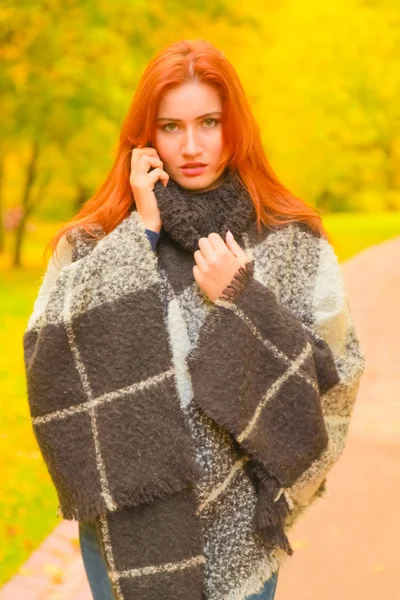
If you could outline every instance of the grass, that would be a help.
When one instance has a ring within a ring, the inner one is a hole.
[[[326,229],[331,237],[332,242],[340,261],[346,260],[366,248],[392,238],[400,235],[400,212],[395,213],[335,213],[325,216],[323,220]]]
[[[0,573],[0,585],[12,576],[16,569],[42,541],[44,536],[57,524],[56,509],[57,499],[36,443],[30,422],[26,396],[22,348],[22,335],[26,325],[26,320],[31,310],[37,286],[40,271],[1,273],[0,292],[0,392],[3,403],[0,424],[0,466],[2,478],[2,484],[0,488],[0,562],[2,566]]]
[[[31,425],[26,394],[22,338],[38,289],[43,271],[42,254],[45,244],[56,231],[57,223],[33,223],[24,248],[24,269],[12,270],[8,268],[10,260],[8,254],[0,258],[0,396],[4,400],[0,423],[0,463],[2,478],[0,490],[0,562],[2,566],[0,574],[0,586],[10,578],[59,521],[56,515],[57,497],[38,448]],[[333,214],[324,216],[324,222],[340,261],[345,260],[367,247],[400,234],[400,213],[380,213],[376,214]],[[7,249],[9,252],[11,239],[7,239]]]

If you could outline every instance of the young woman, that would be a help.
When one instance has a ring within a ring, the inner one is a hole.
[[[288,191],[273,172],[264,153],[258,127],[236,73],[226,58],[210,42],[183,40],[164,49],[147,65],[122,128],[118,152],[112,170],[98,191],[52,241],[53,252],[24,337],[28,394],[34,430],[60,500],[60,514],[77,519],[84,565],[95,600],[199,599],[218,600],[273,600],[280,566],[293,551],[286,535],[304,509],[324,493],[327,474],[342,452],[365,360],[354,326],[338,262],[316,211]]]

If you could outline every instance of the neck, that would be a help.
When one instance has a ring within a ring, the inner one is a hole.
[[[166,188],[159,179],[154,186],[154,190],[164,230],[177,242],[184,248],[193,252],[198,249],[198,240],[202,237],[206,237],[212,232],[217,232],[224,240],[228,228],[236,237],[245,230],[251,218],[255,216],[254,207],[249,192],[241,180],[237,171],[227,171],[219,184],[208,190],[188,190],[173,180],[169,180]]]

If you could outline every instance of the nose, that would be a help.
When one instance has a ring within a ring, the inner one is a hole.
[[[183,140],[182,151],[182,156],[195,156],[202,152],[202,147],[200,143],[197,135],[193,127],[188,127],[185,132]]]

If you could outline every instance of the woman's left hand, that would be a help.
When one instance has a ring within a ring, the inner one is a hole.
[[[199,286],[209,299],[213,302],[220,296],[225,288],[230,284],[239,268],[251,260],[235,240],[232,234],[227,233],[225,242],[219,234],[213,232],[207,237],[200,238],[198,244],[200,249],[194,252],[194,256],[196,264],[193,268],[193,274],[195,279]]]

